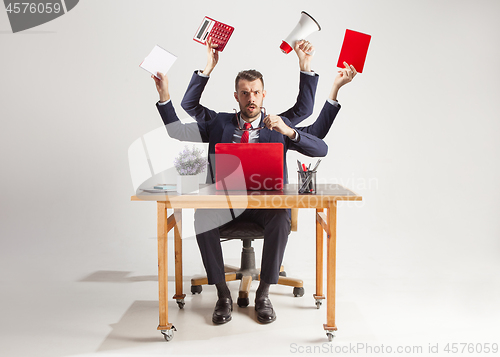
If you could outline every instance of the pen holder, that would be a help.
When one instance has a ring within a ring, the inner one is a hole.
[[[304,172],[298,171],[298,193],[302,193],[315,194],[316,192],[316,171],[308,171]]]

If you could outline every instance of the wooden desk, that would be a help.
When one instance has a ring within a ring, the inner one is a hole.
[[[333,339],[333,331],[337,330],[335,322],[336,239],[337,201],[360,201],[363,197],[337,184],[318,184],[316,195],[304,194],[298,194],[298,188],[296,184],[287,184],[283,191],[231,191],[227,192],[215,190],[215,185],[201,185],[198,194],[180,195],[172,191],[167,194],[144,193],[132,197],[133,201],[157,201],[158,229],[158,270],[159,292],[159,328],[167,341],[171,340],[175,329],[168,319],[167,291],[168,287],[167,240],[167,233],[174,228],[175,265],[175,287],[176,291],[174,297],[181,309],[184,305],[184,298],[182,282],[182,209],[189,208],[316,208],[316,292],[314,296],[318,309],[322,300],[326,298],[327,312],[327,321],[324,325],[329,341]],[[327,241],[326,245],[327,253],[327,282],[326,297],[323,292],[323,259],[324,235],[326,231]],[[166,209],[174,209],[173,215],[168,216]]]

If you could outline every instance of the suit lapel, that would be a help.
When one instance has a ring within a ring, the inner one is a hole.
[[[262,113],[261,119],[260,126],[264,128],[260,130],[259,137],[259,142],[262,143],[266,143],[270,142],[271,138],[271,131],[265,127],[263,120],[264,120],[264,116]]]
[[[226,143],[232,143],[233,141],[233,136],[236,129],[238,127],[236,119],[236,115],[232,114],[231,113],[232,117],[231,120],[227,120],[227,121],[223,128],[223,134],[222,132],[221,142]]]

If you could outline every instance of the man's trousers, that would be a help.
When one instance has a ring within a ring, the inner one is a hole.
[[[250,220],[261,226],[264,230],[264,241],[263,245],[260,280],[272,285],[278,283],[279,273],[290,230],[291,221],[289,212],[285,209],[234,209],[233,212],[228,209],[197,209],[195,213],[195,225],[196,237],[206,271],[209,284],[216,284],[225,280],[224,264],[220,239],[219,227],[230,221],[233,213],[237,220]]]

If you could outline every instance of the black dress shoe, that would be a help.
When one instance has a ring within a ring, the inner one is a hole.
[[[212,319],[213,323],[218,324],[223,324],[229,322],[231,319],[231,312],[233,309],[232,303],[232,299],[230,298],[221,298],[217,301],[213,314]]]
[[[255,302],[255,309],[257,313],[257,318],[259,322],[265,324],[270,323],[276,320],[276,315],[273,308],[272,304],[269,298],[267,297],[261,297],[263,298],[256,299]]]

